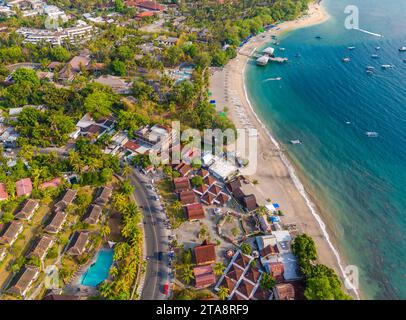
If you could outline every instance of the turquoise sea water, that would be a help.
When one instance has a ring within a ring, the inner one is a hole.
[[[95,263],[91,266],[89,268],[83,276],[81,280],[81,284],[88,286],[96,287],[106,279],[108,278],[110,268],[113,262],[114,250],[101,250],[98,254]]]
[[[258,114],[285,148],[299,172],[307,190],[321,208],[321,214],[340,252],[349,264],[357,265],[360,269],[360,286],[364,297],[372,299],[406,298],[406,61],[406,53],[401,53],[397,50],[406,44],[406,1],[400,0],[336,0],[323,2],[325,7],[331,16],[330,20],[323,24],[294,31],[282,37],[280,46],[287,49],[283,52],[276,50],[276,55],[289,57],[290,62],[284,65],[271,64],[265,67],[257,67],[252,61],[246,69],[246,82],[249,96]],[[358,5],[360,16],[360,28],[385,36],[380,38],[354,30],[347,30],[344,26],[345,15],[344,8],[348,5]],[[365,66],[375,66],[375,75],[366,75]],[[379,132],[378,138],[367,138],[366,131]],[[390,70],[381,70],[381,64],[394,64],[394,68]],[[291,145],[288,141],[299,138],[303,145]],[[345,64],[340,60],[345,57],[350,57],[351,61]],[[265,81],[277,77],[282,77],[282,81]],[[380,59],[372,59],[371,54],[378,54]],[[348,46],[355,46],[355,50],[349,51]]]

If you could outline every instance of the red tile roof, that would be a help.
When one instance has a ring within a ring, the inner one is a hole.
[[[216,196],[210,192],[206,192],[201,198],[201,201],[208,205],[212,205],[215,201]]]
[[[186,208],[186,213],[189,220],[204,219],[205,217],[205,213],[203,207],[200,203],[196,203],[196,204],[187,205]]]
[[[140,148],[140,146],[134,142],[132,141],[128,141],[124,144],[124,148],[128,149],[128,150],[136,152],[136,150]]]
[[[254,283],[258,282],[260,275],[260,273],[258,269],[253,267],[251,267],[246,273],[244,277],[248,279]]]
[[[213,184],[217,182],[217,180],[212,176],[207,176],[204,180],[204,181],[207,185],[212,186]]]
[[[289,283],[285,283],[281,284],[278,284],[273,287],[274,291],[278,300],[294,300],[295,298],[295,290],[293,285]]]
[[[216,280],[215,276],[213,272],[212,266],[208,265],[209,266],[204,266],[194,267],[193,271],[195,278],[195,285],[197,288],[201,288],[209,286],[215,283]]]
[[[243,270],[242,269],[238,267],[233,264],[229,269],[226,276],[235,281],[238,281],[242,275],[243,274]]]
[[[177,178],[173,179],[174,186],[176,194],[177,193],[179,193],[183,191],[187,191],[190,190],[191,187],[190,182],[188,177],[179,177],[181,178]]]
[[[16,182],[16,192],[17,196],[19,196],[30,195],[32,191],[33,187],[32,186],[32,182],[30,178],[24,178],[26,179],[22,179]]]
[[[202,195],[208,190],[208,186],[204,184],[198,187],[193,189],[195,192],[196,193],[200,195]]]
[[[155,1],[142,1],[137,4],[137,7],[144,9],[152,10],[157,11],[162,11],[166,8]]]
[[[272,262],[274,263],[269,263],[269,271],[270,273],[277,282],[280,282],[284,281],[284,264],[281,262]]]
[[[6,185],[4,183],[0,183],[0,201],[8,199],[8,195]]]
[[[240,283],[237,289],[238,292],[242,293],[245,297],[249,298],[254,289],[254,285],[250,283],[250,282],[245,279],[243,279]]]
[[[201,245],[194,248],[194,252],[197,265],[201,265],[208,264],[215,262],[216,260],[215,245],[213,244],[209,244],[207,240],[205,240]]]
[[[249,263],[251,259],[247,256],[242,253],[240,253],[238,257],[235,259],[234,263],[238,265],[244,269]]]
[[[225,205],[229,200],[230,202],[231,197],[228,195],[222,192],[217,196],[216,200],[222,205]]]
[[[57,177],[49,181],[41,183],[38,188],[40,189],[44,189],[50,187],[58,187],[61,183],[62,182],[61,178]]]
[[[141,18],[154,16],[155,14],[155,12],[151,11],[145,11],[143,12],[142,12],[136,15],[136,18]]]
[[[179,194],[180,200],[183,205],[187,205],[197,203],[197,200],[194,192],[192,191],[184,191]]]
[[[210,189],[209,191],[215,195],[217,196],[221,191],[221,187],[220,187],[217,185],[213,185]]]
[[[229,289],[230,293],[233,290],[237,282],[233,279],[227,276],[225,276],[220,286],[222,286]],[[241,272],[242,274],[242,271]]]

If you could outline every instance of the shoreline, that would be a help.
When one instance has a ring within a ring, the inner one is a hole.
[[[277,199],[286,214],[282,219],[285,223],[295,223],[300,231],[309,234],[315,241],[318,253],[318,261],[334,269],[344,282],[344,263],[328,232],[328,228],[322,219],[315,203],[305,189],[288,155],[282,149],[279,143],[272,134],[270,129],[263,122],[256,112],[249,98],[245,80],[245,73],[249,58],[253,52],[271,41],[270,35],[280,36],[285,33],[297,29],[312,26],[327,21],[330,17],[320,3],[310,4],[308,13],[296,20],[283,22],[277,26],[278,30],[274,28],[254,37],[238,51],[237,57],[232,60],[220,71],[215,71],[211,78],[211,89],[214,99],[219,102],[219,106],[229,108],[228,116],[238,129],[245,126],[239,123],[239,117],[235,105],[240,105],[251,122],[253,127],[257,129],[259,135],[258,148],[259,149],[257,171],[251,178],[260,182],[257,188],[259,193],[271,195]],[[360,299],[360,293],[359,289],[349,291],[353,297]],[[228,95],[233,96],[234,101],[229,101]],[[232,81],[232,85],[227,84]]]

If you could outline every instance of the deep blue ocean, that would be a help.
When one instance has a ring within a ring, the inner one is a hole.
[[[280,40],[280,47],[285,47],[285,51],[276,50],[276,55],[288,57],[290,61],[285,65],[270,64],[265,67],[258,67],[252,60],[246,70],[246,82],[250,99],[257,113],[286,150],[298,171],[307,190],[320,208],[321,214],[342,256],[347,263],[358,266],[360,271],[360,287],[364,297],[371,299],[406,299],[406,59],[406,52],[400,53],[398,49],[406,44],[406,0],[327,0],[322,3],[332,18],[323,24],[294,31],[283,36]],[[359,27],[385,36],[381,38],[344,27],[345,15],[344,10],[347,5],[356,5],[359,9]],[[366,66],[375,66],[375,72],[371,76],[366,73]],[[394,69],[382,70],[381,64],[394,64]],[[290,145],[289,140],[301,139],[302,145]],[[380,135],[375,138],[367,137],[366,132],[376,132]],[[277,77],[282,77],[282,81],[265,81]],[[343,57],[350,57],[351,61],[347,63],[342,62]],[[379,59],[370,58],[372,54],[379,54]]]

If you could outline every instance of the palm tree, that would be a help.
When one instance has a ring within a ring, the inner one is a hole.
[[[105,239],[106,242],[107,237],[110,235],[111,231],[110,227],[107,225],[105,225],[101,228],[100,232],[101,236]]]
[[[110,268],[109,273],[112,278],[116,278],[118,275],[119,274],[118,269],[117,267],[113,265],[113,266]]]
[[[183,281],[187,284],[189,284],[192,279],[194,279],[194,276],[193,271],[191,267],[191,265],[187,264],[188,265],[184,265],[182,269],[182,273],[181,277]]]
[[[181,202],[178,200],[176,200],[172,205],[173,210],[174,210],[178,212],[183,208],[181,207],[183,207]]]
[[[224,271],[225,267],[225,265],[223,263],[219,262],[215,264],[213,268],[214,274],[218,276],[222,275]]]
[[[125,177],[128,177],[132,172],[132,168],[127,164],[125,165],[124,166],[122,171],[122,175]]]
[[[230,291],[229,289],[223,286],[222,285],[219,289],[218,294],[217,292],[218,297],[222,300],[226,300],[226,299],[229,295],[229,291]]]
[[[121,212],[123,212],[125,209],[127,205],[127,199],[125,195],[121,193],[116,193],[113,198],[113,204],[114,208]]]

